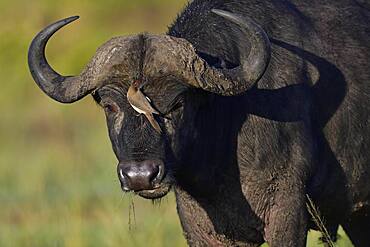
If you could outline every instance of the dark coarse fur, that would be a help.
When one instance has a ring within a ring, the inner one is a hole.
[[[172,186],[176,194],[178,211],[186,238],[190,246],[258,246],[266,241],[272,247],[303,247],[306,243],[307,230],[315,227],[306,210],[306,195],[312,198],[323,217],[331,237],[335,240],[338,226],[342,225],[356,247],[370,246],[370,120],[370,2],[349,0],[308,1],[304,0],[272,0],[268,1],[248,0],[193,0],[185,9],[165,35],[144,34],[113,38],[98,49],[97,53],[79,76],[67,77],[59,75],[48,65],[44,54],[46,42],[55,31],[77,18],[72,17],[57,22],[47,27],[34,38],[29,51],[29,66],[35,81],[44,92],[54,99],[66,103],[71,103],[91,93],[96,101],[105,109],[110,138],[119,163],[117,169],[123,191],[134,191],[143,198],[157,199],[166,195]],[[271,60],[268,64],[269,43],[264,32],[254,22],[264,29],[271,42]]]
[[[202,57],[215,66],[226,60],[230,66],[238,64],[233,34],[237,27],[210,12],[213,7],[252,18],[266,31],[272,43],[272,58],[266,73],[254,88],[237,97],[225,97],[196,93],[188,96],[180,123],[176,128],[175,149],[182,165],[176,169],[176,192],[179,215],[189,246],[257,246],[266,240],[272,246],[305,246],[307,229],[313,226],[305,209],[305,193],[309,194],[319,208],[330,232],[335,237],[338,225],[342,225],[355,246],[368,246],[370,242],[370,163],[369,159],[370,137],[369,119],[370,107],[370,1],[333,0],[325,1],[298,1],[278,0],[274,1],[234,0],[230,1],[210,0],[195,0],[189,4],[169,30],[170,35],[184,38],[191,42]]]

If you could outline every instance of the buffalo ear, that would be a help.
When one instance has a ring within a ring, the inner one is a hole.
[[[198,52],[198,59],[193,60],[195,76],[189,82],[190,84],[203,89],[207,91],[225,96],[231,96],[241,94],[254,86],[258,82],[265,72],[269,63],[271,55],[271,47],[269,39],[267,35],[261,27],[250,18],[225,11],[216,9],[211,9],[213,13],[237,25],[240,31],[241,40],[237,41],[237,52],[238,58],[225,58],[217,57],[213,54],[209,54],[202,52]],[[250,49],[246,49],[245,40],[249,40]],[[234,63],[239,61],[239,65]]]
[[[235,68],[239,66],[240,65],[236,63],[228,60],[229,59],[219,56],[214,56],[204,52],[197,52],[198,56],[200,57],[207,62],[208,65],[214,68],[219,69],[231,69]]]

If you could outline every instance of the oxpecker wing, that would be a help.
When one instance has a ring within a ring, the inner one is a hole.
[[[128,101],[135,111],[146,116],[152,126],[157,132],[161,133],[161,129],[158,123],[154,118],[153,114],[158,114],[159,116],[159,112],[154,109],[150,103],[149,99],[142,93],[140,89],[137,88],[133,85],[132,84],[128,90],[127,97]]]

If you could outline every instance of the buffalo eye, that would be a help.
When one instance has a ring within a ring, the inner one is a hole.
[[[183,107],[183,102],[181,98],[175,100],[168,106],[166,111],[164,115],[165,116],[168,118],[170,114],[176,111],[182,107]]]
[[[113,101],[112,102],[111,98],[106,95],[98,93],[99,92],[94,92],[92,95],[96,103],[100,105],[104,110],[107,114],[109,114],[114,113],[112,114],[118,113],[120,109],[118,105]]]
[[[118,113],[119,111],[119,107],[114,103],[104,103],[103,106],[104,109],[107,114],[111,113],[115,114],[113,113]]]

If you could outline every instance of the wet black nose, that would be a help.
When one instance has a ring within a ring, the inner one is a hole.
[[[155,189],[163,178],[164,170],[164,166],[162,161],[157,160],[145,160],[147,161],[137,162],[133,161],[129,162],[121,162],[118,166],[118,174],[123,190],[129,191],[133,191],[150,190]]]

